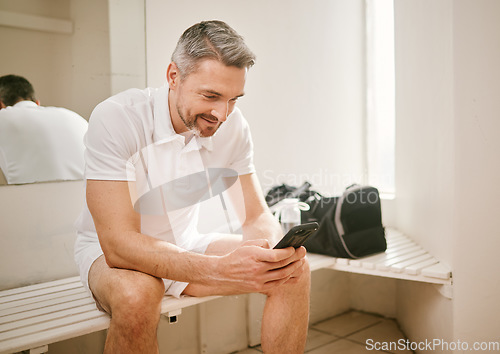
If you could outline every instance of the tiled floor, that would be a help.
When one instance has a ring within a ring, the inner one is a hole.
[[[309,354],[330,354],[334,353],[345,354],[353,354],[375,352],[375,343],[379,347],[388,350],[378,350],[378,352],[387,353],[413,353],[408,350],[398,350],[397,345],[399,340],[406,338],[399,328],[398,324],[393,320],[378,316],[355,311],[350,311],[311,326],[308,335],[305,352]],[[238,352],[238,354],[258,354],[262,352],[260,346]]]

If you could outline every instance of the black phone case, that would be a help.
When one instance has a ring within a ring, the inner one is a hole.
[[[311,223],[302,224],[291,228],[287,233],[278,243],[273,249],[278,249],[290,247],[298,248],[303,245],[308,238],[317,230],[319,226],[315,221]]]

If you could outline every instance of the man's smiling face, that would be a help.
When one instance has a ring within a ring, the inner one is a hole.
[[[244,87],[246,79],[247,69],[233,66],[227,66],[215,59],[206,59],[199,62],[195,71],[182,78],[175,63],[171,63],[167,71],[167,79],[170,87],[169,98],[169,105],[174,129],[178,134],[190,130],[199,136],[206,137],[213,135],[234,109],[237,99],[244,95]]]

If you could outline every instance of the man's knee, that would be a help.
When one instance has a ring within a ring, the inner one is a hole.
[[[160,310],[162,300],[164,293],[163,280],[152,277],[146,275],[144,279],[132,281],[120,289],[113,290],[118,293],[113,294],[113,312],[119,309],[129,314],[141,313],[145,314],[149,312],[153,313]]]
[[[311,276],[309,264],[307,258],[306,258],[300,274],[295,277],[291,278],[286,282],[264,293],[266,295],[276,295],[280,294],[288,295],[292,295],[296,292],[303,294],[309,292],[311,280]]]
[[[126,333],[137,338],[141,338],[145,335],[149,336],[151,333],[155,333],[160,319],[161,311],[161,302],[164,292],[163,283],[161,279],[151,278],[151,281],[134,283],[127,287],[122,288],[119,293],[114,294],[111,306],[111,315],[114,325]]]

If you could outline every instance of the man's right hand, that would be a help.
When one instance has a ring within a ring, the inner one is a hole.
[[[219,258],[214,275],[209,277],[209,282],[213,284],[217,293],[221,295],[257,292],[266,292],[288,281],[299,274],[305,262],[306,249],[302,247],[295,249],[291,247],[283,249],[270,249],[267,239],[247,241],[233,251],[226,255]]]

